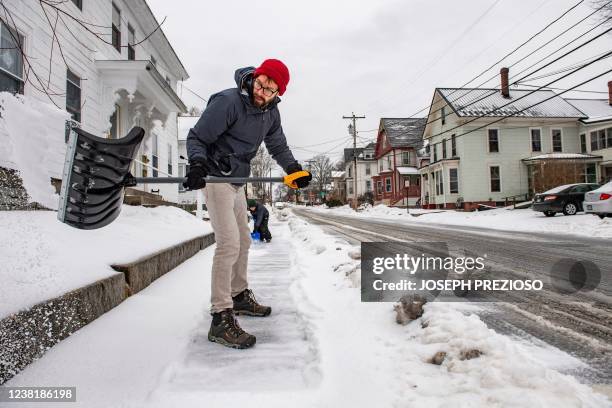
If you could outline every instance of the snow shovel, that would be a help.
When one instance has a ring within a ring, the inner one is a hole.
[[[130,168],[146,131],[139,127],[133,127],[125,138],[117,139],[109,139],[98,137],[77,128],[73,128],[68,142],[58,209],[58,220],[78,229],[99,229],[109,224],[118,217],[123,201],[125,187],[133,187],[140,183],[161,184],[176,184],[185,182],[187,177],[134,177],[130,172]],[[301,171],[282,177],[205,177],[208,183],[282,182],[291,188],[296,189],[295,179],[308,175],[309,172]]]

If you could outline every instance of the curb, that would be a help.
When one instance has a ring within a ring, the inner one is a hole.
[[[214,233],[209,233],[147,256],[125,265],[111,265],[118,272],[111,276],[65,294],[61,296],[38,304],[28,309],[8,316],[0,321],[0,385],[16,375],[28,365],[43,355],[49,349],[78,330],[121,303],[130,296],[144,289],[154,281],[197,253],[215,242]]]

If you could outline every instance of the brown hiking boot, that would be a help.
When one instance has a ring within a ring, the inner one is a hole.
[[[245,349],[254,345],[256,341],[256,337],[245,332],[239,325],[231,309],[227,309],[217,313],[213,313],[213,320],[208,335],[208,340],[212,342],[216,342],[225,346],[238,349]]]
[[[236,315],[240,315],[259,316],[263,317],[267,316],[271,314],[271,307],[261,305],[257,302],[253,293],[250,289],[245,289],[244,291],[234,297],[233,298],[233,310]]]

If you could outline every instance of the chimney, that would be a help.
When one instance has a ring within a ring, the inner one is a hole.
[[[612,107],[612,81],[609,81],[608,84],[609,103],[609,105],[611,105]]]
[[[501,93],[504,98],[510,98],[509,89],[508,79],[509,69],[505,67],[504,67],[500,69],[501,83]]]

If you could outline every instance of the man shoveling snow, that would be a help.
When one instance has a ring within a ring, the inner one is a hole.
[[[259,234],[259,240],[263,242],[264,241],[268,243],[271,241],[272,237],[271,233],[268,227],[269,213],[265,206],[252,199],[248,199],[248,208],[250,212],[254,222],[253,234]]]
[[[281,125],[281,120],[277,105],[289,81],[289,70],[280,60],[268,59],[256,69],[252,67],[238,69],[235,74],[237,88],[228,89],[212,95],[205,110],[187,138],[187,148],[190,166],[185,186],[192,190],[203,189],[210,219],[217,245],[213,259],[211,285],[211,312],[213,317],[208,336],[209,340],[233,348],[249,348],[255,344],[257,338],[241,329],[234,314],[245,314],[253,316],[269,316],[272,308],[259,304],[248,286],[247,273],[248,253],[251,241],[251,237],[247,219],[247,201],[242,184],[206,184],[205,177],[209,175],[224,177],[248,176],[250,172],[250,163],[263,141],[271,155],[288,175],[302,170],[302,166],[294,158],[288,146]],[[305,188],[312,178],[309,173],[294,180],[298,188]]]

